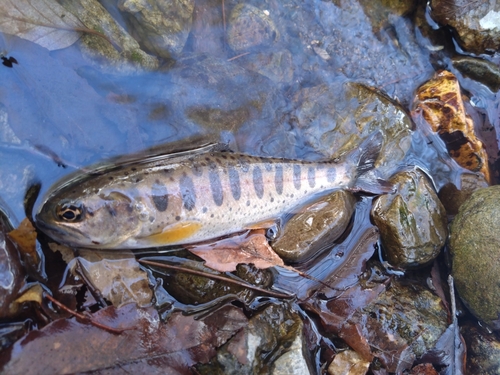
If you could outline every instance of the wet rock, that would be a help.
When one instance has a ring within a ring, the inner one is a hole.
[[[366,322],[364,328],[369,345],[374,349],[374,354],[385,364],[387,371],[399,373],[404,369],[410,368],[414,360],[433,348],[448,326],[448,315],[443,306],[441,299],[422,286],[415,283],[408,284],[398,281],[393,281],[390,287],[380,294],[376,300],[355,314],[354,319],[360,322]]]
[[[426,265],[438,255],[446,240],[448,234],[446,212],[426,175],[419,169],[397,173],[390,181],[397,189],[396,193],[379,196],[374,202],[371,214],[373,220],[380,230],[381,240],[388,260],[392,265],[404,268]]]
[[[439,191],[439,198],[449,215],[456,215],[458,212],[460,207],[471,195],[477,189],[488,187],[488,184],[482,175],[479,174],[463,173],[460,176],[460,189],[454,184],[450,182],[443,186]]]
[[[500,239],[497,231],[500,226],[500,186],[497,185],[475,191],[467,201],[461,206],[458,214],[453,221],[450,234],[450,248],[453,259],[452,274],[455,279],[456,288],[461,298],[474,315],[496,330],[500,330],[500,286],[497,282],[500,278],[500,269],[498,261],[500,254]]]
[[[269,46],[279,38],[279,33],[271,18],[269,17],[269,13],[254,6],[249,4],[242,3],[235,6],[231,12],[228,20],[227,37],[228,46],[236,52],[241,52],[254,47],[261,46]]]
[[[384,138],[384,143],[376,163],[376,167],[382,178],[389,178],[393,173],[410,148],[412,123],[405,110],[377,90],[361,84],[339,81],[328,85],[321,85],[300,90],[293,98],[295,107],[290,120],[297,128],[307,145],[324,154],[327,158],[340,157],[352,150],[357,149],[362,142],[375,131],[382,131]]]
[[[488,87],[494,93],[500,90],[500,70],[497,65],[487,60],[466,56],[458,56],[452,58],[453,67],[457,69],[464,76],[481,83]]]
[[[423,121],[430,126],[431,130],[438,133],[440,137],[445,143],[449,153],[460,166],[474,172],[481,172],[487,181],[490,182],[490,174],[488,164],[488,158],[482,142],[476,136],[472,119],[466,112],[458,81],[452,73],[444,70],[436,73],[433,78],[421,86],[417,91],[412,116],[415,122],[424,127]]]
[[[441,24],[451,26],[455,31],[458,38],[458,41],[465,50],[478,54],[497,51],[500,47],[500,28],[498,27],[500,16],[499,5],[497,1],[490,1],[482,0],[478,1],[448,0],[433,0],[430,2],[432,18]]]
[[[156,69],[159,64],[157,58],[147,54],[140,47],[136,40],[131,37],[111,16],[101,4],[96,0],[84,0],[76,2],[69,0],[62,0],[58,2],[67,10],[78,17],[88,28],[102,32],[108,38],[116,45],[109,44],[110,42],[98,36],[90,34],[83,34],[80,40],[81,47],[84,52],[84,56],[88,56],[93,63],[105,61],[108,64],[112,64],[114,73],[117,70],[129,71],[138,67],[150,70]]]
[[[272,374],[276,375],[287,374],[309,374],[307,352],[302,348],[303,342],[303,324],[298,314],[286,303],[270,305],[250,319],[249,324],[218,350],[216,358],[208,365],[197,368],[200,373],[235,374],[249,375],[256,374]]]
[[[485,329],[474,323],[469,322],[461,326],[460,330],[467,346],[467,374],[472,374],[495,375],[499,373],[500,367],[500,342],[493,334],[489,333]]]
[[[370,362],[364,360],[359,354],[352,350],[345,350],[335,355],[335,357],[328,367],[328,374],[333,375],[343,374],[356,375],[362,375],[366,374],[370,366]]]
[[[350,221],[355,207],[356,200],[352,193],[344,191],[339,191],[327,196],[308,206],[301,212],[292,217],[285,225],[279,237],[271,243],[273,249],[283,260],[291,262],[302,262],[316,255],[323,250],[330,248],[334,241],[342,235]]]
[[[149,51],[160,57],[168,58],[181,52],[186,42],[191,28],[194,6],[194,0],[120,0],[118,3],[120,10],[129,14],[128,19],[140,43]]]
[[[184,272],[168,271],[156,269],[156,272],[163,275],[164,287],[175,299],[184,304],[189,305],[196,305],[205,304],[213,302],[215,303],[219,300],[235,299],[235,297],[246,303],[250,303],[256,294],[253,290],[236,285],[215,280],[205,277],[195,275]],[[264,288],[271,286],[273,281],[272,271],[267,270],[260,270],[249,264],[241,264],[237,266],[235,274],[239,280],[244,280],[254,285]],[[185,267],[209,273],[215,273],[215,271],[200,265],[199,262],[192,262],[190,261],[184,264]]]

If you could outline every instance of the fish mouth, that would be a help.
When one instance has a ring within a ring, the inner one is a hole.
[[[54,240],[69,244],[75,243],[75,237],[83,237],[89,240],[91,239],[84,234],[74,228],[68,227],[62,227],[56,224],[52,224],[43,219],[43,215],[37,214],[35,218],[36,227]]]

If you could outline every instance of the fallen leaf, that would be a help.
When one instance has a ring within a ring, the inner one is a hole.
[[[201,245],[187,248],[190,252],[205,260],[206,266],[221,272],[231,272],[236,270],[236,266],[241,263],[254,264],[256,268],[263,269],[276,266],[284,266],[283,260],[275,253],[269,245],[266,236],[256,230],[247,237],[233,237],[219,241],[213,244]]]
[[[17,229],[15,229],[8,233],[8,236],[14,243],[24,261],[31,265],[32,268],[36,270],[40,263],[40,259],[36,249],[36,242],[37,234],[35,229],[27,217],[21,223]]]
[[[172,314],[165,324],[160,321],[157,311],[152,308],[137,308],[133,303],[117,309],[111,306],[92,315],[92,319],[104,325],[123,330],[122,334],[115,334],[88,324],[81,323],[73,319],[60,319],[39,330],[33,331],[17,342],[10,349],[0,354],[0,372],[13,375],[20,374],[26,375],[63,374],[75,373],[100,374],[146,373],[151,374],[190,374],[189,368],[197,363],[207,363],[216,353],[216,349],[224,344],[242,328],[247,325],[247,319],[240,309],[228,305],[203,319],[197,320],[192,316],[184,316],[181,312]]]
[[[0,31],[9,34],[14,35],[38,44],[50,50],[55,50],[65,48],[76,42],[80,37],[80,32],[75,30],[85,28],[85,27],[75,16],[68,12],[54,0],[4,0],[0,2]]]

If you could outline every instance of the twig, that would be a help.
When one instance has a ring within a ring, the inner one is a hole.
[[[291,295],[277,292],[271,291],[255,286],[254,285],[225,277],[204,272],[178,266],[175,266],[163,263],[141,259],[137,260],[141,263],[162,268],[175,270],[191,274],[225,282],[230,283],[263,293],[273,297],[280,298],[287,298],[285,299],[295,298],[295,295]]]
[[[89,317],[72,310],[58,301],[47,293],[44,291],[43,296],[59,307],[61,309],[76,317],[97,327],[105,330],[111,333],[117,334],[121,334],[126,329],[118,329],[104,325],[95,321]]]
[[[249,54],[251,52],[246,52],[244,53],[243,53],[239,55],[233,57],[227,60],[229,62],[237,59]]]

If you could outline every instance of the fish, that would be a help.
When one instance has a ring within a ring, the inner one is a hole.
[[[321,161],[317,162],[263,157],[217,150],[211,145],[179,153],[155,155],[140,159],[133,159],[114,165],[100,166],[67,178],[55,185],[44,198],[35,216],[36,226],[55,241],[74,247],[101,249],[140,249],[198,243],[253,229],[270,227],[286,214],[297,212],[309,202],[339,189],[380,194],[389,192],[392,188],[374,176],[372,171],[383,143],[383,135],[379,132],[375,132],[342,160]]]

